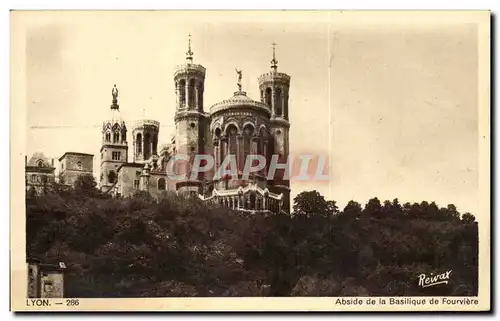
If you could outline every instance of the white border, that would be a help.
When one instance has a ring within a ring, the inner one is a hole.
[[[249,3],[242,2],[213,0],[209,2],[198,0],[193,0],[182,2],[172,2],[144,0],[130,3],[100,0],[74,1],[63,1],[44,1],[42,5],[39,1],[2,1],[1,22],[0,35],[3,44],[1,52],[2,62],[2,84],[0,88],[4,108],[0,109],[0,118],[4,123],[0,128],[1,132],[0,139],[5,146],[9,146],[9,110],[10,106],[9,93],[10,74],[9,70],[10,62],[10,46],[9,9],[119,9],[123,10],[132,9],[264,9],[375,9],[489,9],[496,13],[500,12],[500,0],[450,1],[423,0],[417,1],[363,1],[357,0],[337,1],[333,3],[329,3],[330,7],[323,6],[328,2],[316,0],[310,0],[306,2],[294,2],[281,0],[275,1],[254,0]],[[2,309],[5,319],[15,317],[12,313],[6,313],[9,309],[9,285],[10,279],[9,272],[9,221],[10,183],[6,177],[1,186],[2,190],[0,195],[4,209],[2,218],[4,221],[2,225],[4,238],[8,238],[1,243],[4,250],[0,266],[2,278]],[[10,166],[8,157],[0,157],[1,168],[5,169],[5,177]],[[491,91],[499,92],[498,84]],[[498,40],[498,35],[494,32],[494,40]],[[499,224],[499,220],[495,219],[495,228]],[[99,318],[103,318],[106,316],[93,316]],[[493,197],[498,196],[498,190]],[[491,133],[496,134],[498,129]],[[492,207],[493,213],[497,212]],[[64,318],[69,316],[58,316]],[[498,66],[493,72],[497,71]],[[168,317],[176,317],[172,315]],[[473,317],[469,315],[465,317]]]

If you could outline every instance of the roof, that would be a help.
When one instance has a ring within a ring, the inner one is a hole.
[[[124,163],[122,164],[117,168],[117,172],[123,167],[142,168],[146,165],[143,163]]]
[[[243,108],[247,107],[255,109],[262,111],[266,113],[270,116],[271,112],[269,107],[263,103],[255,101],[246,95],[246,92],[242,91],[238,91],[230,98],[217,103],[210,107],[210,111],[212,114],[221,111],[229,109],[238,108]]]
[[[35,152],[27,162],[25,167],[36,167],[49,168],[53,168],[51,161],[42,153],[40,152]],[[38,165],[41,160],[42,162],[42,166]]]
[[[91,154],[76,152],[67,152],[63,154],[59,159],[60,162],[64,157],[68,155],[79,156],[89,156],[93,157],[95,155]]]
[[[59,264],[60,265],[52,264],[39,264],[39,267],[42,272],[55,271],[61,271],[66,268],[65,264],[63,262],[63,265]]]

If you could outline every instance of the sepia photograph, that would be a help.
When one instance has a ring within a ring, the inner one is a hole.
[[[11,309],[18,311],[159,311],[180,310],[315,311],[489,311],[490,298],[490,12],[484,11],[34,11],[11,10]]]

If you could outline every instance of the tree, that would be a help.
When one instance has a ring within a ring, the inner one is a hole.
[[[333,215],[338,214],[338,208],[335,201],[327,201],[320,193],[315,190],[311,191],[306,191],[299,194],[294,198],[293,215],[296,215],[308,217],[316,215],[325,216],[329,216]]]
[[[367,216],[380,216],[382,213],[382,207],[381,203],[379,199],[375,197],[375,198],[370,199],[366,205],[363,211],[363,214]]]
[[[467,212],[462,215],[462,222],[469,224],[474,222],[475,220],[475,216],[470,213]]]
[[[360,216],[362,212],[362,208],[360,204],[357,202],[353,201],[349,201],[345,208],[344,207],[343,214],[345,215],[353,217],[358,217]]]

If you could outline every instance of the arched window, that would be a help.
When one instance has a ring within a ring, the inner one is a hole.
[[[31,182],[34,183],[37,181],[37,176],[34,174],[32,174],[31,177]]]
[[[238,133],[237,128],[233,125],[229,125],[227,129],[227,133],[228,141],[227,139],[228,147],[228,155],[234,155],[234,158],[235,156],[238,164],[237,155],[238,148],[237,143],[237,137]]]
[[[264,142],[267,137],[267,135],[266,131],[264,127],[261,127],[259,133],[259,142],[257,146],[257,153],[260,155],[264,155]]]
[[[188,93],[188,107],[192,107],[191,108],[195,106],[195,81],[193,78],[189,80]]]
[[[264,91],[262,90],[260,90],[260,98],[262,103],[264,103]]]
[[[268,134],[267,131],[264,127],[261,127],[259,133],[259,138],[260,138],[257,149],[258,154],[264,156],[266,159],[266,165],[262,171],[264,173],[268,172],[267,171],[267,167],[269,162],[268,152],[266,149],[266,142],[268,138]]]
[[[254,128],[250,125],[246,125],[243,132],[243,158],[241,163],[240,166],[244,167],[248,156],[249,155],[251,154],[252,148],[251,150],[253,131],[254,133]]]
[[[272,105],[272,91],[270,87],[269,86],[266,90],[265,97],[265,102],[270,108]]]
[[[276,115],[278,116],[282,116],[282,97],[281,90],[282,89],[278,88],[276,90],[276,95],[275,99],[276,99],[275,105],[276,107]]]
[[[179,101],[180,107],[184,107],[186,104],[186,83],[184,79],[181,79],[179,82]]]
[[[197,93],[198,97],[197,96],[199,110],[203,110],[203,90],[204,92],[203,84],[201,83],[198,84],[198,89]]]
[[[141,155],[142,153],[142,134],[140,133],[138,133],[136,137],[136,153],[137,155]]]
[[[117,131],[113,133],[113,143],[119,143],[119,136],[120,136],[118,131]]]
[[[159,180],[158,178],[158,190],[165,190],[166,188],[166,183],[164,178],[160,178]]]
[[[151,154],[151,142],[149,133],[146,133],[144,137],[144,158],[145,160],[149,158]]]
[[[220,128],[216,128],[214,133],[217,138],[220,138],[221,134],[221,130]]]
[[[126,133],[127,133],[126,127],[124,126],[121,131],[121,142],[126,142],[127,137]]]
[[[237,155],[237,128],[234,126],[229,126],[228,129],[227,133],[228,139],[229,148],[228,148],[230,156],[231,155]]]
[[[156,135],[153,135],[152,138],[152,153],[153,155],[157,155],[157,139]]]
[[[105,137],[106,142],[110,142],[111,138],[111,134],[108,132],[106,132]]]
[[[77,166],[78,170],[82,170],[83,166],[82,162],[78,161],[80,162],[77,162]]]
[[[218,160],[218,164],[215,165],[219,166],[221,164],[224,159],[224,154],[225,150],[224,141],[220,139],[221,137],[221,130],[220,128],[216,128],[214,133],[217,140],[219,144],[219,154],[220,159]]]

